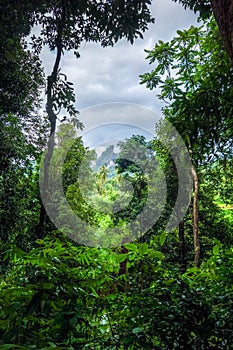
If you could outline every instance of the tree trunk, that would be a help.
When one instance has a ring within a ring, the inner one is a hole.
[[[43,202],[48,201],[49,179],[49,175],[50,165],[53,154],[55,143],[55,134],[57,117],[53,110],[53,92],[54,84],[57,78],[62,52],[62,47],[61,43],[57,43],[57,54],[52,73],[47,79],[47,97],[46,110],[50,123],[50,135],[47,147],[47,152],[44,159],[43,174],[43,182],[41,186],[41,191],[43,194]],[[40,221],[37,230],[36,234],[36,238],[43,238],[46,233],[46,225],[49,222],[47,214],[42,202],[40,213]]]
[[[179,259],[182,273],[186,271],[185,252],[185,243],[184,228],[184,224],[183,219],[179,224],[178,228],[179,238]]]
[[[211,0],[211,4],[213,12],[215,17],[222,37],[223,43],[233,65],[233,1],[231,0]]]
[[[192,172],[194,183],[193,205],[193,226],[194,246],[194,262],[196,267],[199,267],[200,265],[200,243],[198,229],[198,220],[199,222],[198,215],[198,193],[199,189],[198,180],[198,176],[196,171],[194,167],[192,167]]]

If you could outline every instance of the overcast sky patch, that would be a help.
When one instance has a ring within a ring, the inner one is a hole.
[[[99,44],[93,43],[84,43],[80,49],[81,58],[77,59],[72,52],[65,53],[62,58],[61,71],[67,75],[68,79],[74,83],[76,94],[76,107],[81,110],[97,104],[113,102],[124,102],[135,103],[152,108],[157,111],[161,110],[162,104],[156,97],[156,91],[150,91],[143,85],[139,85],[139,75],[149,71],[152,69],[145,58],[146,56],[145,49],[152,49],[158,40],[170,40],[175,34],[178,29],[183,29],[187,28],[192,24],[196,24],[196,17],[192,11],[184,10],[182,6],[169,0],[153,0],[151,8],[152,15],[155,17],[155,24],[151,24],[148,31],[144,35],[144,40],[137,39],[133,45],[127,42],[123,39],[117,43],[114,47],[102,48]],[[51,72],[54,61],[54,55],[46,49],[43,51],[42,58],[46,74],[52,73]]]
[[[128,123],[144,129],[153,134],[156,122],[161,118],[161,111],[163,104],[155,95],[160,92],[156,90],[151,91],[147,89],[145,85],[140,85],[140,79],[138,75],[151,71],[153,67],[149,65],[149,61],[145,59],[147,55],[145,51],[152,49],[158,40],[168,41],[175,36],[177,30],[185,29],[192,25],[197,25],[196,17],[192,11],[186,10],[180,5],[170,0],[154,0],[151,9],[152,14],[155,18],[155,24],[151,24],[148,31],[144,35],[144,40],[137,39],[133,46],[124,39],[120,41],[113,47],[102,48],[99,44],[93,43],[83,43],[80,49],[81,58],[77,59],[72,52],[66,52],[62,58],[61,67],[61,72],[66,74],[68,81],[71,81],[74,85],[76,96],[76,107],[80,112],[80,118],[85,127],[84,132],[88,134],[88,130],[92,129],[96,130],[96,137],[91,133],[94,143],[98,142],[99,137],[98,133],[109,133],[108,129],[102,125],[107,123]],[[52,74],[51,73],[56,55],[45,48],[42,52],[42,59],[46,75]],[[149,108],[150,112],[145,112],[145,108]],[[94,129],[100,124],[100,129]],[[125,130],[121,135],[125,137]]]

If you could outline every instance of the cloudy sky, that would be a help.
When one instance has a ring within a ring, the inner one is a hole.
[[[114,47],[102,48],[98,44],[88,43],[84,44],[80,50],[81,58],[77,59],[72,52],[66,53],[62,60],[62,70],[74,84],[76,93],[76,103],[77,109],[81,112],[80,117],[84,123],[88,128],[95,127],[98,123],[98,116],[93,116],[93,112],[95,115],[95,108],[91,108],[92,114],[89,119],[96,121],[93,123],[89,123],[87,109],[93,106],[109,103],[116,102],[135,104],[150,108],[158,114],[160,114],[162,104],[156,97],[156,91],[150,91],[143,85],[139,84],[139,75],[151,70],[146,57],[145,49],[152,49],[158,40],[162,40],[166,41],[175,36],[177,30],[187,28],[192,24],[196,24],[196,17],[193,12],[183,9],[180,5],[169,0],[153,0],[153,4],[151,7],[152,14],[155,18],[155,23],[150,25],[149,29],[144,35],[144,40],[137,39],[133,45],[123,40],[117,43]],[[50,74],[55,56],[44,49],[42,59],[44,63],[46,74]],[[108,118],[109,123],[120,122],[119,118],[115,117],[112,109],[111,114]],[[126,116],[125,123],[135,122],[131,112],[131,116]],[[143,115],[139,124],[142,126],[145,116]]]

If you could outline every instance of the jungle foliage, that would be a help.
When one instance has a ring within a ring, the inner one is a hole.
[[[123,37],[132,42],[146,30],[149,23],[153,22],[149,10],[150,1],[78,1],[49,1],[0,2],[0,152],[0,271],[0,350],[17,349],[71,349],[156,349],[231,350],[233,342],[233,273],[233,199],[232,144],[233,126],[232,121],[233,69],[225,50],[208,1],[179,1],[184,5],[202,13],[202,26],[181,31],[169,42],[159,41],[146,55],[153,70],[141,75],[141,83],[154,90],[165,103],[163,110],[164,118],[175,127],[181,136],[189,152],[196,181],[190,206],[179,227],[167,232],[166,227],[176,200],[179,182],[172,154],[156,137],[149,142],[141,135],[136,135],[118,144],[119,151],[116,155],[110,145],[96,162],[96,152],[85,147],[82,138],[76,136],[76,127],[80,128],[73,86],[60,71],[60,61],[66,50],[75,50],[77,57],[81,41],[97,41],[103,46],[112,45]],[[87,246],[74,239],[75,233],[65,235],[67,227],[58,230],[45,215],[39,189],[39,171],[46,143],[55,127],[56,133],[50,145],[47,159],[53,178],[47,174],[46,186],[59,182],[58,176],[62,173],[63,195],[58,190],[47,194],[58,201],[56,216],[62,223],[67,214],[64,196],[73,212],[94,228],[96,244]],[[152,210],[160,210],[160,201],[156,205],[148,199],[148,180],[157,190],[157,196],[162,196],[163,175],[167,184],[166,202],[159,218],[146,234],[129,241],[126,228],[120,246],[106,246],[108,227],[126,227],[133,219],[139,231],[150,218],[145,215],[136,221],[146,204]],[[56,52],[53,70],[49,76],[45,77],[39,55],[44,44]],[[33,48],[29,50],[26,38],[35,24],[41,24],[41,34],[32,38]],[[41,113],[41,90],[47,88],[47,107],[45,113]],[[138,155],[137,165],[127,159],[128,150]],[[66,110],[67,118],[56,127],[62,109]],[[109,166],[108,157],[114,157],[115,168]],[[162,126],[162,121],[155,127],[158,132]]]

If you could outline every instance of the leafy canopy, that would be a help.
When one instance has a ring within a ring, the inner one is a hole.
[[[169,42],[165,42],[159,41],[151,51],[147,51],[149,63],[155,65],[151,72],[141,75],[141,83],[146,85],[150,90],[159,87],[161,92],[158,97],[166,103],[163,109],[164,114],[180,133],[187,145],[192,151],[192,158],[202,162],[209,161],[218,157],[223,158],[227,153],[231,154],[232,149],[231,134],[233,128],[231,115],[233,106],[232,101],[233,69],[223,47],[215,21],[212,19],[203,26],[196,28],[192,26],[187,30],[181,31],[177,31],[177,36]]]

